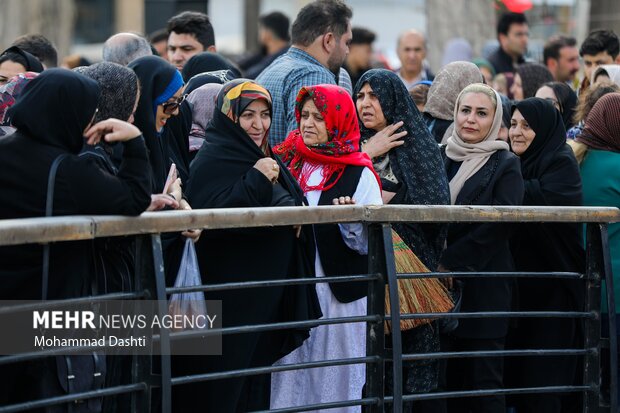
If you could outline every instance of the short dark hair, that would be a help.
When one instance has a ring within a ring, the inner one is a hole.
[[[167,30],[168,29],[163,28],[153,32],[149,35],[148,39],[151,44],[154,44],[163,41],[167,41],[169,34]]]
[[[167,24],[167,31],[169,35],[172,31],[178,34],[190,34],[194,36],[198,42],[202,44],[205,50],[209,47],[215,46],[215,39],[214,30],[209,18],[206,14],[193,11],[185,11],[171,18]]]
[[[374,42],[376,38],[376,34],[370,30],[362,27],[353,27],[352,30],[352,39],[351,44],[366,44],[370,45]]]
[[[288,42],[290,41],[290,36],[289,32],[290,22],[288,17],[282,13],[278,11],[263,15],[259,17],[259,21],[260,25],[266,29],[271,31],[275,36],[281,40]]]
[[[304,46],[308,46],[319,36],[327,33],[332,32],[338,37],[342,36],[347,30],[352,15],[352,11],[342,0],[317,0],[303,7],[298,14],[292,26],[292,40],[293,44]]]
[[[579,53],[582,57],[585,55],[596,55],[602,52],[607,52],[614,60],[618,55],[620,51],[620,41],[617,35],[611,30],[597,30],[591,32],[581,45]]]
[[[5,62],[8,61],[17,63],[27,68],[28,66],[27,60],[21,55],[15,52],[9,51],[8,51],[0,55],[0,64]]]
[[[558,60],[560,56],[560,50],[565,47],[575,47],[577,43],[575,38],[562,35],[558,35],[556,36],[552,36],[547,42],[544,47],[543,54],[543,62],[545,65],[550,58]]]
[[[527,20],[524,14],[511,12],[510,13],[506,13],[501,16],[498,22],[497,27],[497,37],[501,34],[507,35],[509,31],[512,24],[528,24]]]
[[[56,67],[58,63],[58,56],[56,48],[53,45],[46,37],[40,34],[27,34],[21,36],[14,40],[12,46],[17,46],[21,49],[33,55],[47,67],[49,68]]]

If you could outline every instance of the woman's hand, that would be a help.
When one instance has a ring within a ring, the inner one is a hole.
[[[177,202],[181,203],[182,199],[182,185],[181,178],[173,178],[173,181],[168,188],[167,196],[168,195],[174,198]],[[176,176],[176,171],[175,174]]]
[[[403,121],[400,121],[394,124],[389,125],[369,139],[363,146],[362,151],[368,154],[371,159],[378,157],[387,153],[392,149],[405,143],[401,138],[407,135],[407,131],[395,133],[397,129],[403,125]]]
[[[202,231],[201,229],[190,229],[183,232],[182,231],[182,235],[186,237],[191,239],[195,243],[198,241]],[[191,206],[189,204],[185,199],[181,199],[179,203],[179,210],[192,210]]]
[[[151,194],[151,203],[146,211],[157,211],[162,209],[168,206],[174,209],[179,208],[179,203],[175,200],[169,195],[165,194]]]
[[[103,139],[107,142],[124,142],[135,138],[141,135],[140,130],[135,126],[127,122],[112,118],[98,122],[89,128],[85,133],[85,137],[89,145],[94,145]]]
[[[384,206],[385,205],[387,205],[393,198],[396,194],[396,192],[387,191],[383,190],[381,194]]]
[[[267,157],[258,160],[253,167],[260,171],[264,175],[273,183],[277,181],[280,171],[279,165],[274,159]]]
[[[335,205],[352,205],[356,204],[356,202],[353,198],[348,196],[344,197],[340,196],[342,197],[332,199],[332,203]]]

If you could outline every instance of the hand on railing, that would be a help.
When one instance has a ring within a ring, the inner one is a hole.
[[[335,205],[352,205],[356,204],[356,202],[352,197],[346,196],[340,196],[342,197],[332,199],[332,203]]]
[[[146,211],[157,211],[162,209],[168,206],[174,209],[179,208],[179,204],[172,196],[165,194],[151,194],[151,203]]]

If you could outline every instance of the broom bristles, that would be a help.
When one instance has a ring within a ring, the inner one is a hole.
[[[418,313],[449,312],[454,305],[446,287],[437,278],[417,278],[413,279],[398,279],[399,308],[401,314]],[[405,273],[425,273],[430,272],[393,229],[392,232],[396,272],[400,274]],[[400,321],[401,330],[407,330],[434,321],[431,319],[409,319]],[[390,302],[389,291],[386,285],[385,303],[386,313],[390,315]],[[386,330],[390,332],[390,323],[386,321]]]

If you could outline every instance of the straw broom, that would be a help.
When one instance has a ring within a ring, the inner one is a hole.
[[[453,303],[446,287],[436,278],[417,278],[413,279],[398,279],[398,287],[400,314],[417,313],[449,312],[453,307]],[[430,272],[396,232],[392,230],[393,243],[396,272],[400,274],[405,273],[423,273]],[[432,319],[409,319],[400,321],[401,330],[408,330],[433,321]],[[386,284],[385,304],[386,314],[390,314],[390,303],[389,290]],[[390,323],[386,320],[386,331],[391,332]]]

